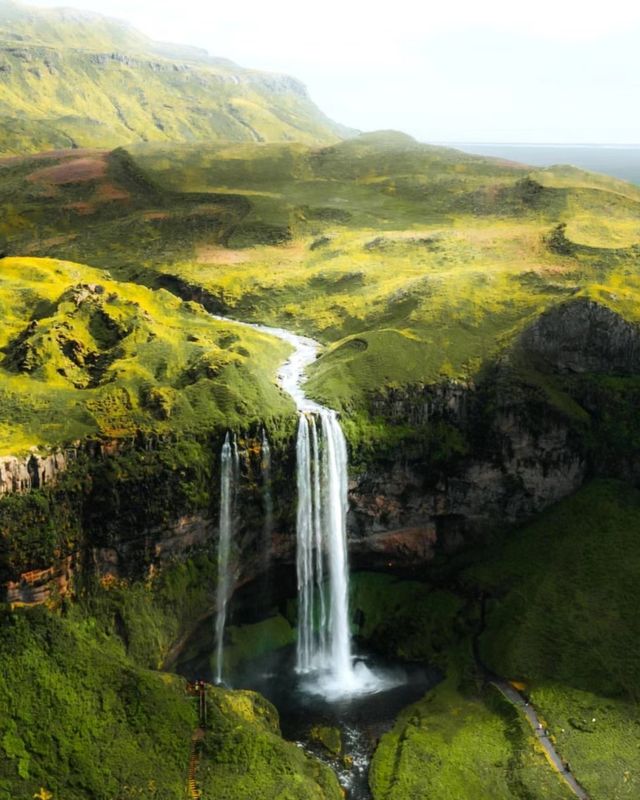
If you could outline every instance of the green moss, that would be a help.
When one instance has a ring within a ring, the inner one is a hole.
[[[375,800],[408,800],[419,797],[428,797],[432,800],[476,800],[481,797],[491,797],[497,800],[568,800],[573,796],[548,765],[542,753],[537,750],[533,733],[515,711],[491,689],[481,693],[465,682],[460,685],[459,673],[453,672],[447,681],[428,693],[424,699],[402,712],[392,731],[383,736],[371,766],[370,783]]]
[[[388,574],[359,572],[350,577],[350,607],[352,615],[358,622],[356,634],[376,649],[388,655],[407,660],[421,660],[442,664],[446,663],[446,653],[459,639],[464,632],[466,624],[463,615],[464,601],[453,593],[432,587],[425,583],[398,579]]]
[[[640,713],[635,703],[579,690],[566,685],[554,683],[544,683],[531,687],[531,700],[541,711],[557,743],[558,748],[579,778],[592,800],[625,800],[637,797],[640,790],[640,752],[638,746],[640,731]]]
[[[309,735],[310,739],[315,742],[320,744],[330,755],[337,757],[342,753],[342,735],[340,729],[336,727],[316,725],[311,728]]]
[[[549,680],[605,695],[637,697],[636,678],[640,665],[640,631],[636,622],[636,577],[640,568],[637,539],[640,528],[640,492],[614,481],[596,481],[581,489],[577,494],[541,515],[539,519],[504,542],[468,574],[493,596],[487,611],[487,630],[481,640],[481,653],[488,664],[504,675],[538,682]]]
[[[0,798],[30,797],[44,786],[56,797],[83,800],[87,797],[106,798],[135,796],[172,799],[185,796],[185,766],[188,762],[191,732],[196,723],[195,709],[186,697],[181,679],[146,671],[129,662],[117,642],[107,637],[94,638],[89,631],[40,609],[24,612],[3,613],[0,617],[1,657],[0,688]]]
[[[269,703],[252,692],[227,692],[212,687],[208,695],[208,712],[212,730],[208,732],[203,743],[203,753],[205,760],[200,767],[199,776],[204,796],[214,796],[220,800],[243,800],[250,797],[259,800],[342,800],[342,792],[332,771],[318,761],[307,756],[296,745],[284,741],[277,734],[278,729],[277,714]]]
[[[121,641],[127,653],[137,664],[156,670],[171,660],[176,644],[182,643],[187,635],[193,632],[199,622],[214,607],[217,560],[205,555],[198,555],[183,563],[176,563],[165,566],[156,577],[145,581],[104,580],[83,594],[79,603],[70,605],[68,615],[79,623],[89,618],[98,630]]]
[[[286,646],[293,643],[295,636],[295,632],[289,621],[280,615],[276,615],[257,623],[240,626],[228,626],[225,632],[225,643],[224,656],[225,672],[233,674],[233,670],[243,663],[257,658],[261,655]]]

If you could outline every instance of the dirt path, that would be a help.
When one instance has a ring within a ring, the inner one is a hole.
[[[540,720],[536,711],[512,684],[503,679],[491,676],[488,682],[497,688],[508,701],[524,713],[531,727],[544,750],[547,757],[551,764],[571,790],[581,800],[590,800],[586,791],[582,788],[556,750]]]

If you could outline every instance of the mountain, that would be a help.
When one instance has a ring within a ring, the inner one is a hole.
[[[112,146],[137,142],[251,141],[298,141],[312,144],[334,142],[349,132],[325,116],[312,102],[302,84],[289,76],[246,69],[196,48],[155,42],[124,23],[100,15],[72,9],[38,9],[6,0],[0,0],[0,153],[7,154],[89,146]]]

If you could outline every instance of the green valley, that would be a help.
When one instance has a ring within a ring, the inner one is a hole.
[[[423,143],[394,129],[361,133],[329,120],[295,78],[241,67],[193,47],[156,42],[123,22],[86,11],[0,2],[0,800],[571,800],[634,800],[640,789],[638,692],[640,567],[640,186],[566,165],[536,167]]]

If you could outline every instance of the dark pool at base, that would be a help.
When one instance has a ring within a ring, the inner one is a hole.
[[[347,697],[331,701],[302,689],[306,679],[296,675],[294,647],[288,647],[265,656],[249,664],[230,679],[229,683],[232,688],[252,689],[259,692],[272,702],[279,711],[282,731],[285,738],[296,742],[307,751],[319,757],[334,769],[350,800],[370,800],[371,795],[368,784],[368,770],[370,761],[380,736],[391,727],[402,709],[420,698],[441,679],[441,674],[437,669],[415,664],[403,664],[387,661],[369,652],[359,652],[358,659],[374,672],[396,680],[390,687],[374,693]],[[322,747],[310,739],[310,729],[317,724],[340,728],[343,741],[343,757],[331,758]]]

